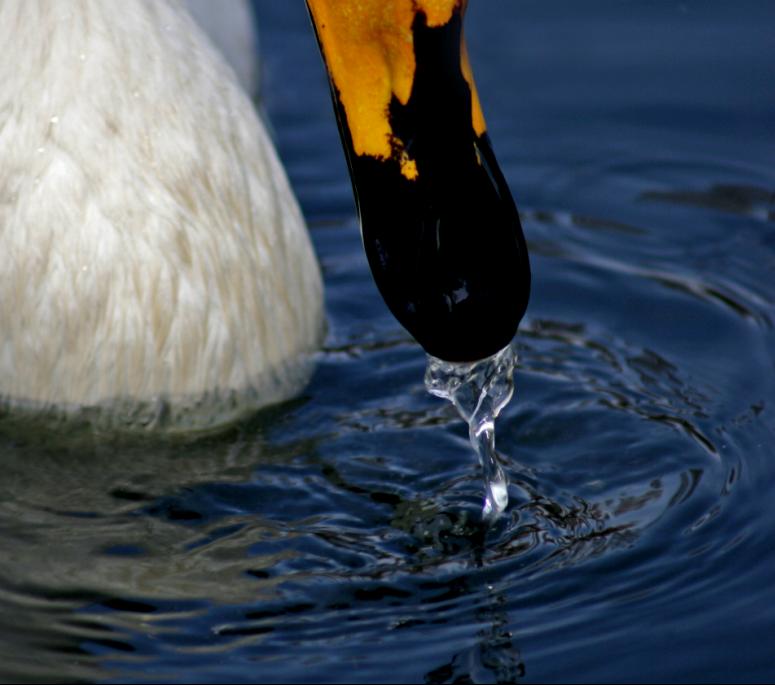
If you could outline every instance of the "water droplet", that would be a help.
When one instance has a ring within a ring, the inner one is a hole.
[[[483,518],[494,519],[504,511],[508,504],[508,481],[497,459],[495,448],[495,419],[513,396],[513,372],[518,357],[510,345],[494,355],[481,361],[465,363],[446,362],[429,355],[425,378],[426,389],[432,394],[451,401],[469,427],[469,438],[482,466],[485,484],[485,499],[483,507]]]

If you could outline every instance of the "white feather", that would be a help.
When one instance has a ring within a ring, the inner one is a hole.
[[[297,393],[306,379],[302,359],[319,345],[323,324],[321,278],[301,215],[270,140],[233,73],[181,6],[168,0],[0,0],[0,41],[6,57],[0,61],[0,393],[6,404],[71,412],[87,407],[128,420],[150,421],[164,407],[166,423],[173,428],[212,425]]]

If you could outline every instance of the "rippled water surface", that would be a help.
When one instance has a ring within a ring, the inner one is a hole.
[[[775,82],[775,3],[713,0],[674,2],[472,1],[467,29],[474,67],[497,154],[519,204],[532,254],[535,292],[519,338],[515,396],[498,421],[498,448],[510,482],[508,511],[489,529],[480,525],[482,485],[465,427],[451,406],[425,393],[425,356],[389,315],[371,282],[360,241],[325,80],[303,4],[261,1],[264,100],[286,165],[305,211],[325,274],[330,330],[312,382],[300,398],[262,413],[229,434],[196,442],[122,441],[100,436],[3,429],[0,445],[0,679],[54,680],[491,682],[496,681],[761,681],[775,678]]]

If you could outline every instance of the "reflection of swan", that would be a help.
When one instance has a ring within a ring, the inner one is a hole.
[[[166,0],[144,0],[116,5],[99,0],[7,0],[0,5],[0,42],[9,56],[0,66],[0,394],[7,404],[72,410],[85,406],[121,410],[146,421],[160,414],[174,427],[220,422],[298,391],[306,378],[298,362],[319,344],[322,328],[321,277],[301,216],[269,138],[233,74],[186,13]]]

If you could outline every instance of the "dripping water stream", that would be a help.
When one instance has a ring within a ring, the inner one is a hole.
[[[469,427],[469,439],[481,462],[485,486],[485,496],[483,508],[483,517],[488,520],[495,519],[508,505],[508,481],[498,461],[495,446],[495,421],[501,410],[509,403],[514,391],[513,374],[517,359],[513,347],[509,345],[491,357],[473,362],[447,362],[429,355],[425,377],[426,388],[431,394],[449,400]]]

